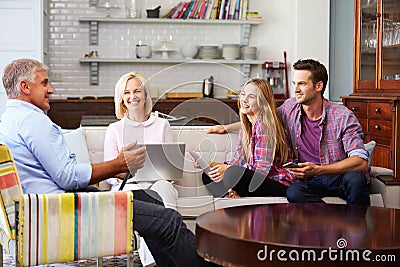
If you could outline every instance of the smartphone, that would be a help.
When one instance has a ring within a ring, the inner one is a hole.
[[[294,162],[288,162],[282,165],[284,168],[301,168],[299,165]]]

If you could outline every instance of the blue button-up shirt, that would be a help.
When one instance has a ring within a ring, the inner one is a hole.
[[[31,104],[24,101],[16,100],[7,100],[6,109],[1,117],[0,126],[0,141],[6,143],[9,147],[14,158],[24,194],[25,193],[61,193],[69,190],[82,188],[88,186],[91,178],[92,169],[90,164],[81,164],[77,162],[76,155],[70,151],[66,143],[60,127],[52,122],[49,118],[42,110]]]

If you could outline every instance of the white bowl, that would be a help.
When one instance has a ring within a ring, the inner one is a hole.
[[[185,45],[181,47],[181,52],[183,56],[187,59],[193,59],[197,54],[199,49],[197,45]]]
[[[138,46],[140,45],[136,46],[136,52],[137,58],[149,58],[151,55],[151,46],[144,45],[140,46]]]

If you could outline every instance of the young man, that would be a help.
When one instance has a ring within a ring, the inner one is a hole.
[[[298,160],[299,168],[289,168],[301,181],[293,184],[289,187],[286,193],[289,202],[323,202],[322,198],[326,196],[335,196],[345,199],[348,204],[370,205],[370,201],[368,188],[369,176],[366,172],[368,168],[368,153],[365,149],[362,138],[362,128],[354,114],[344,106],[328,101],[323,95],[328,79],[327,71],[324,65],[312,59],[298,60],[293,66],[294,70],[293,82],[295,97],[287,100],[278,108],[278,113],[289,131],[293,149]],[[237,123],[225,126],[218,126],[210,128],[209,133],[221,133],[237,129]]]
[[[8,98],[5,111],[1,117],[0,126],[0,141],[8,145],[13,155],[20,178],[24,193],[63,193],[69,191],[84,191],[87,186],[128,171],[134,173],[144,165],[145,157],[145,148],[131,149],[137,144],[130,144],[113,160],[97,164],[81,164],[76,161],[76,157],[68,148],[59,126],[55,124],[45,115],[44,111],[50,109],[49,98],[54,91],[50,84],[46,72],[48,68],[43,64],[33,59],[20,59],[12,62],[4,68],[3,82]],[[159,266],[202,266],[209,265],[196,252],[194,235],[183,222],[181,215],[174,210],[164,208],[161,202],[155,198],[160,197],[152,191],[145,191],[139,190],[134,192],[134,227],[144,238]]]

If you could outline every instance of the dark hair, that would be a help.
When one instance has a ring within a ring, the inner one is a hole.
[[[293,64],[293,68],[296,70],[307,70],[311,72],[311,78],[313,82],[314,85],[320,81],[324,82],[323,83],[323,89],[322,87],[321,95],[323,95],[328,81],[328,75],[325,66],[318,61],[311,59],[301,59],[299,60]]]

